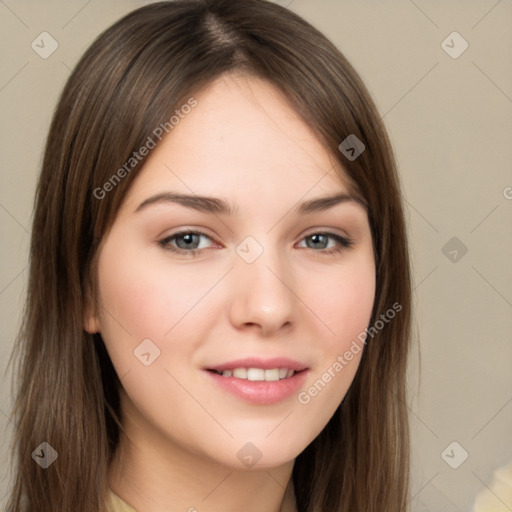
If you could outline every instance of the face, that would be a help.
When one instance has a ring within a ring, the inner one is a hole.
[[[129,190],[112,227],[100,245],[95,275],[99,308],[87,315],[85,328],[90,332],[100,331],[122,385],[122,408],[138,435],[155,441],[161,450],[178,449],[232,467],[270,468],[293,460],[322,430],[347,392],[363,354],[357,337],[369,324],[375,291],[375,271],[371,233],[365,208],[350,194],[342,171],[310,129],[272,85],[254,78],[230,75],[219,78],[195,97],[197,104],[152,151]],[[337,200],[315,201],[334,196]]]

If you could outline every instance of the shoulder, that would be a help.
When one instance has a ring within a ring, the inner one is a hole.
[[[493,481],[490,487],[483,489],[478,495],[475,502],[473,512],[499,512],[512,510],[512,479],[512,462],[505,466],[495,471]]]
[[[136,512],[136,510],[124,501],[111,490],[109,490],[108,499],[108,503],[106,512]]]

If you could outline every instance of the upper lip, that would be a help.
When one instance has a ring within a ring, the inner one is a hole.
[[[285,368],[299,371],[307,369],[307,365],[301,363],[286,357],[277,357],[265,359],[254,357],[248,357],[250,358],[239,359],[209,367],[207,369],[221,372],[225,370],[232,370],[236,368],[257,368],[264,369]]]

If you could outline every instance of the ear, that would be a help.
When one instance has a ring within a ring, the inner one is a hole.
[[[100,332],[99,322],[96,314],[94,311],[86,311],[84,319],[84,328],[86,332],[92,334]],[[91,308],[86,308],[88,310]]]
[[[84,318],[84,328],[86,332],[92,334],[100,332],[99,320],[96,312],[96,308],[93,308],[91,304],[92,301],[88,301],[88,304],[85,309]]]
[[[97,304],[93,297],[93,293],[90,286],[86,286],[85,295],[84,318],[84,330],[89,333],[92,334],[100,332],[100,323],[99,321]]]

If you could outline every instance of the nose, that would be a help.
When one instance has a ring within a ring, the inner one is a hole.
[[[289,329],[295,324],[297,317],[297,296],[295,292],[292,272],[283,259],[267,248],[255,262],[247,263],[238,257],[232,277],[235,282],[234,286],[230,311],[230,318],[233,325],[239,329],[252,329],[267,337],[285,329]]]

